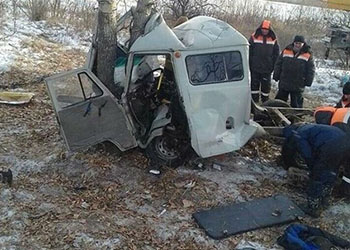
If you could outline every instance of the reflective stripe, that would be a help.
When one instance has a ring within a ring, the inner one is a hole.
[[[286,49],[282,52],[283,54],[282,53],[283,57],[294,57],[294,54],[292,50]]]
[[[261,95],[266,96],[268,97],[269,95],[269,93],[267,93],[261,92]]]
[[[342,179],[343,180],[349,184],[350,184],[350,179],[345,176],[343,176]]]
[[[317,107],[315,111],[314,115],[315,114],[320,111],[324,111],[331,112],[333,114],[337,109],[338,108],[330,107],[318,107],[318,109]]]
[[[338,122],[344,123],[348,123],[348,120],[350,116],[350,108],[339,108],[338,110],[337,108],[333,116],[331,121],[331,125]]]
[[[258,43],[263,44],[264,42],[264,36],[260,35],[257,37],[255,37],[255,33],[253,33],[251,39],[252,37],[252,39],[254,43]],[[271,37],[266,37],[266,44],[273,45],[276,43],[276,39],[272,39]]]
[[[301,56],[300,56],[296,59],[301,59],[307,61],[309,60],[309,58]]]
[[[253,94],[259,94],[261,92],[259,90],[255,91],[255,90],[250,92]]]
[[[311,56],[311,54],[309,53],[304,53],[300,55],[299,54],[298,59],[302,59],[303,60],[308,61]]]
[[[253,39],[254,43],[263,43],[263,40],[255,39],[254,37],[254,41]]]
[[[348,110],[344,117],[343,121],[344,123],[348,123],[350,115],[350,110]]]

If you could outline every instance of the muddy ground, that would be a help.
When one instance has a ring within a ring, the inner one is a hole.
[[[0,105],[0,168],[4,170],[11,168],[14,174],[14,182],[11,188],[4,184],[0,184],[0,249],[69,249],[73,248],[90,249],[234,249],[242,240],[256,242],[269,249],[278,247],[275,243],[287,225],[272,227],[230,237],[223,240],[214,240],[205,235],[204,231],[197,226],[192,217],[193,212],[211,207],[249,200],[259,197],[266,197],[279,193],[285,194],[301,202],[304,198],[303,189],[289,185],[287,181],[287,172],[276,162],[280,152],[280,145],[268,138],[251,140],[241,151],[204,160],[202,169],[193,163],[176,169],[166,169],[160,177],[153,176],[147,173],[148,162],[139,149],[123,153],[108,144],[103,144],[75,153],[67,152],[59,131],[52,107],[42,77],[82,65],[84,61],[84,53],[76,50],[66,50],[44,39],[35,42],[26,44],[30,49],[43,51],[40,60],[26,62],[27,58],[20,58],[12,71],[0,75],[0,86],[2,90],[17,89],[34,92],[36,96],[31,103],[21,106]],[[320,227],[345,238],[350,234],[350,207],[348,201],[338,197],[332,200],[332,205],[319,219],[303,218],[300,222]],[[213,164],[220,164],[219,168]]]

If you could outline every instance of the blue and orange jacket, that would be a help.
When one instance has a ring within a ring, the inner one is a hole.
[[[319,151],[322,146],[328,143],[331,143],[341,141],[346,138],[346,134],[340,129],[334,126],[319,124],[307,124],[298,126],[293,125],[283,128],[283,134],[286,139],[286,144],[293,136],[297,143],[297,149],[308,163],[312,163],[316,154],[315,153]],[[335,146],[333,150],[338,150]],[[336,146],[336,143],[333,145]]]
[[[278,58],[275,65],[273,79],[279,82],[279,89],[281,89],[290,92],[303,91],[306,86],[311,86],[314,78],[315,72],[315,66],[310,47],[305,43],[303,47],[297,53],[293,51],[293,44],[288,45],[282,52]]]
[[[262,73],[270,73],[274,70],[274,65],[279,55],[279,51],[280,49],[278,43],[277,38],[274,32],[271,27],[270,22],[266,20],[264,20],[257,30],[252,34],[249,40],[250,47],[249,48],[249,60],[250,70],[255,72]],[[266,36],[262,35],[261,28],[265,28],[269,30],[269,32]]]

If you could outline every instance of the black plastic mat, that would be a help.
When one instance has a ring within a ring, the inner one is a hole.
[[[278,224],[288,223],[295,220],[300,216],[304,216],[303,211],[294,204],[288,197],[281,195],[277,195],[272,197],[260,199],[242,203],[228,205],[223,207],[218,207],[210,210],[195,212],[193,216],[200,227],[204,229],[207,235],[215,239],[221,239],[232,235]]]

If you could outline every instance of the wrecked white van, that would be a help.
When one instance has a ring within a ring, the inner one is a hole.
[[[142,148],[151,159],[159,163],[174,166],[180,165],[192,149],[201,157],[208,157],[234,151],[243,146],[255,133],[256,127],[250,124],[250,116],[251,96],[249,83],[248,44],[246,38],[225,22],[209,17],[195,17],[171,30],[159,13],[150,18],[145,28],[145,34],[139,37],[127,52],[124,49],[126,66],[117,63],[116,74],[116,90],[109,90],[88,67],[53,76],[46,79],[47,85],[64,139],[69,149],[74,150],[109,140],[122,151],[137,147]]]

